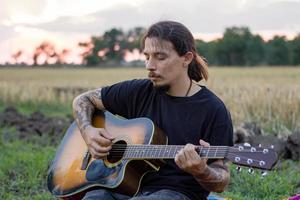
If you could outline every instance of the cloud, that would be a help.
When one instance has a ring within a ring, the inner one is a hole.
[[[46,8],[48,3],[47,4],[47,0],[28,0],[24,1],[14,0],[1,0],[0,3],[0,21],[5,20],[9,20],[16,16],[21,18],[23,16],[37,16],[41,15]]]
[[[265,30],[272,29],[270,30],[290,29],[293,27],[298,27],[298,32],[299,31],[300,20],[299,22],[300,16],[300,2],[277,2],[264,7],[254,7],[240,14],[235,21],[240,24],[248,25],[257,30]]]
[[[282,32],[280,33],[288,32],[296,34],[300,32],[300,0],[234,0],[184,0],[184,2],[180,0],[141,0],[129,1],[132,3],[125,3],[120,0],[108,0],[104,1],[92,0],[87,1],[88,6],[82,6],[86,4],[77,4],[75,0],[63,0],[59,1],[49,0],[28,0],[24,1],[14,0],[0,0],[0,48],[5,43],[7,48],[11,46],[11,41],[16,41],[12,38],[19,38],[14,44],[22,43],[21,39],[28,41],[33,38],[27,33],[36,34],[37,37],[50,37],[44,39],[55,40],[55,37],[62,38],[67,37],[74,40],[81,38],[86,38],[92,35],[99,35],[108,30],[114,27],[121,28],[125,30],[138,26],[148,27],[151,24],[160,20],[175,20],[183,23],[194,33],[200,35],[215,35],[223,32],[226,27],[235,26],[248,26],[252,32]],[[26,21],[18,20],[14,21],[12,17],[14,13],[25,20],[24,16],[36,18],[31,23],[23,23]],[[102,2],[108,2],[113,1],[111,6],[104,6]],[[90,6],[95,7],[99,4],[99,10],[95,12],[96,8],[89,11]],[[83,9],[88,11],[77,13],[79,6]],[[72,9],[72,2],[77,5]],[[71,5],[68,9],[64,10],[67,5]],[[42,32],[46,34],[37,34]],[[72,10],[76,11],[75,15]]]
[[[288,1],[284,2],[278,1],[261,4],[256,4],[250,1],[243,4],[230,0],[221,1],[203,0],[196,1],[192,0],[185,0],[185,4],[170,0],[164,1],[148,1],[138,5],[120,4],[109,9],[78,17],[61,17],[51,22],[37,25],[37,27],[50,31],[73,32],[78,32],[94,34],[101,34],[105,31],[113,27],[117,27],[127,29],[138,26],[148,26],[154,22],[161,20],[177,20],[185,24],[194,32],[212,33],[223,32],[226,27],[233,26],[248,26],[252,29],[259,30],[264,30],[268,29],[275,30],[294,28],[295,29],[299,28],[300,10],[300,1]]]

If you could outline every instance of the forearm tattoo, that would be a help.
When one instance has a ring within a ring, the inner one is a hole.
[[[225,165],[222,165],[218,163],[213,163],[209,165],[208,166],[202,174],[200,175],[195,176],[195,179],[206,189],[210,191],[217,192],[223,192],[227,185],[229,184],[230,174],[228,167],[224,164]]]
[[[74,100],[73,107],[73,113],[78,126],[81,132],[83,133],[86,128],[92,124],[91,119],[92,121],[92,116],[95,109],[103,109],[101,98],[101,89],[102,88],[87,92],[81,95]]]

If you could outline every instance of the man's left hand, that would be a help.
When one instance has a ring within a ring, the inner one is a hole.
[[[196,146],[192,144],[188,144],[176,154],[175,158],[175,162],[179,168],[186,172],[191,174],[195,176],[195,175],[202,174],[205,170],[207,166],[207,159],[203,158],[200,158],[199,154],[195,151]],[[199,142],[201,146],[208,147],[210,146],[210,144],[202,140],[199,141]]]

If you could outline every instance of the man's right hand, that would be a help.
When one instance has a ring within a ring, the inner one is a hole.
[[[87,145],[88,149],[91,154],[93,158],[98,159],[102,159],[106,157],[111,149],[112,145],[112,140],[115,138],[107,132],[104,128],[96,128],[92,126],[87,126],[82,134],[83,138],[85,141]]]

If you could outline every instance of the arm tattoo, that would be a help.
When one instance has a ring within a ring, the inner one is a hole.
[[[95,109],[104,109],[102,105],[101,96],[101,89],[102,88],[87,92],[81,95],[76,98],[75,99],[73,103],[73,114],[76,120],[78,126],[81,132],[83,133],[86,128],[92,124],[91,119],[92,121],[92,116]]]
[[[194,176],[197,181],[206,189],[210,191],[219,192],[223,192],[227,185],[229,184],[230,174],[228,167],[224,164],[225,165],[222,165],[218,163],[213,163],[209,165],[208,165],[204,172],[200,175]]]

